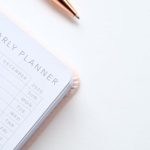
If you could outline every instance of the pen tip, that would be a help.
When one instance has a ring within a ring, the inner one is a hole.
[[[80,17],[78,15],[74,16],[78,19],[80,19]]]

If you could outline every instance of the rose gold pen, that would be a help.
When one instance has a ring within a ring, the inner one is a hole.
[[[63,10],[70,16],[75,17],[79,19],[79,17],[77,13],[73,7],[69,2],[68,0],[51,0],[59,7],[63,9],[61,10]]]

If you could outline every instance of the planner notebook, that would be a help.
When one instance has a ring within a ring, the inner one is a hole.
[[[20,149],[21,147],[29,138],[32,135],[42,122],[55,107],[59,103],[72,87],[72,72],[60,61],[29,36],[5,16],[4,14],[0,13],[0,150],[9,150]]]

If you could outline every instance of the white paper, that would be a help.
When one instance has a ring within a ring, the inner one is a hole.
[[[61,93],[71,81],[71,74],[69,70],[60,62],[52,55],[38,44],[31,38],[29,37],[15,25],[4,16],[5,15],[0,14],[0,150],[13,150],[18,144],[33,127],[34,129],[34,125],[44,113],[52,104]]]

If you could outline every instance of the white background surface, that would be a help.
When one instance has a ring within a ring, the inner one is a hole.
[[[76,66],[81,78],[81,87],[79,91],[65,106],[61,111],[53,120],[31,147],[30,150],[150,150],[150,0],[128,0],[124,1],[114,0],[70,0],[78,10],[81,18],[82,19],[75,23],[63,16],[44,0],[0,0],[0,5],[7,8],[9,12],[13,14],[26,28],[34,33],[36,37],[58,53],[63,55]]]

